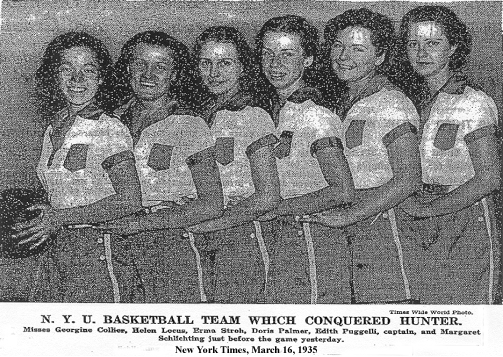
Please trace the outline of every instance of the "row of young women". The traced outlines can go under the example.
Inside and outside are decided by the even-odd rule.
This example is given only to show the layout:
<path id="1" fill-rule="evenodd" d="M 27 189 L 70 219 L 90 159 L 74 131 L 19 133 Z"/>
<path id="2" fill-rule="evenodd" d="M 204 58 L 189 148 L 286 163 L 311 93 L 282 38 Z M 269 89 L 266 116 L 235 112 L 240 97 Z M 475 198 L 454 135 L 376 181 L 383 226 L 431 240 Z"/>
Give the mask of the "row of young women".
<path id="1" fill-rule="evenodd" d="M 199 36 L 193 49 L 197 64 L 192 69 L 190 53 L 184 45 L 164 32 L 141 32 L 126 42 L 114 67 L 102 42 L 86 33 L 69 33 L 56 37 L 47 48 L 36 76 L 45 114 L 50 119 L 37 172 L 49 195 L 50 205 L 35 206 L 43 211 L 37 219 L 18 225 L 16 238 L 33 247 L 56 235 L 50 250 L 41 257 L 34 301 L 101 302 L 336 303 L 419 303 L 451 304 L 492 303 L 498 298 L 499 252 L 491 193 L 500 185 L 496 135 L 497 109 L 491 97 L 467 83 L 461 71 L 471 50 L 468 29 L 448 7 L 423 5 L 408 12 L 402 20 L 397 42 L 391 19 L 367 9 L 349 10 L 329 21 L 324 30 L 325 52 L 318 50 L 318 31 L 303 17 L 288 15 L 267 20 L 255 38 L 260 74 L 255 73 L 254 55 L 241 33 L 231 27 L 210 27 Z M 200 79 L 205 92 L 196 90 Z"/>

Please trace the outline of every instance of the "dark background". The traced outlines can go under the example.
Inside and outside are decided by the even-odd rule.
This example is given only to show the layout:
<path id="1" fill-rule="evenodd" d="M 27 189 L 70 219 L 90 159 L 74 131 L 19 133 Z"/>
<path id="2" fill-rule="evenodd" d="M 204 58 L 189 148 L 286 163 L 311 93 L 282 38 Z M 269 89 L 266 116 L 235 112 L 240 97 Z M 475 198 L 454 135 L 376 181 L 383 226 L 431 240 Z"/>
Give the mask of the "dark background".
<path id="1" fill-rule="evenodd" d="M 401 18 L 407 11 L 422 3 L 416 2 L 371 2 L 299 1 L 242 1 L 236 2 L 208 1 L 111 1 L 58 0 L 53 1 L 3 0 L 1 12 L 0 64 L 0 189 L 12 186 L 30 186 L 36 183 L 35 167 L 38 161 L 44 127 L 37 117 L 34 102 L 34 74 L 47 44 L 56 36 L 71 30 L 82 30 L 91 33 L 104 41 L 115 60 L 123 43 L 136 33 L 150 29 L 162 30 L 176 37 L 190 47 L 198 34 L 208 26 L 226 24 L 235 26 L 245 34 L 251 42 L 258 29 L 270 17 L 287 14 L 297 14 L 305 17 L 317 25 L 321 32 L 326 21 L 349 8 L 366 7 L 389 16 L 398 25 Z M 472 80 L 483 88 L 496 102 L 501 114 L 502 108 L 502 71 L 501 2 L 481 2 L 455 2 L 447 3 L 470 28 L 474 39 L 472 55 L 466 70 Z"/>

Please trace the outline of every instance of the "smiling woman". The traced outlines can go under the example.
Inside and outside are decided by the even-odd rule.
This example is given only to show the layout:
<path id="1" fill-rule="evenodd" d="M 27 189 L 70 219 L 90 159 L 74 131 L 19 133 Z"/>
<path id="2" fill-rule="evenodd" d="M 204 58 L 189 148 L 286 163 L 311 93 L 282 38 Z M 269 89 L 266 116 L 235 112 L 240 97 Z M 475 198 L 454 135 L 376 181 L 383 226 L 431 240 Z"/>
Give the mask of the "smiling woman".
<path id="1" fill-rule="evenodd" d="M 302 17 L 293 14 L 270 19 L 263 25 L 256 38 L 257 51 L 261 61 L 262 73 L 268 83 L 267 96 L 264 100 L 264 105 L 273 117 L 279 142 L 273 151 L 278 169 L 281 195 L 283 199 L 276 208 L 260 219 L 271 221 L 265 235 L 265 241 L 271 254 L 269 272 L 265 295 L 267 303 L 340 303 L 349 302 L 349 283 L 348 270 L 345 265 L 348 258 L 343 242 L 339 238 L 340 232 L 317 224 L 299 223 L 298 217 L 322 211 L 351 201 L 353 197 L 353 185 L 340 140 L 341 124 L 339 117 L 324 106 L 319 90 L 308 86 L 309 75 L 317 57 L 318 33 L 315 27 Z"/>
<path id="2" fill-rule="evenodd" d="M 173 54 L 171 50 L 165 47 L 149 45 L 144 43 L 139 43 L 135 48 L 133 55 L 133 59 L 130 65 L 129 69 L 132 75 L 131 84 L 133 90 L 139 99 L 152 101 L 164 96 L 165 93 L 169 92 L 172 74 Z"/>
<path id="3" fill-rule="evenodd" d="M 192 232 L 205 233 L 205 243 L 202 251 L 205 267 L 209 297 L 212 301 L 223 303 L 255 303 L 263 301 L 266 275 L 269 263 L 262 236 L 260 223 L 255 221 L 260 216 L 275 207 L 280 200 L 278 175 L 272 150 L 277 141 L 274 132 L 273 122 L 267 112 L 255 104 L 254 97 L 256 66 L 249 47 L 242 34 L 232 27 L 219 26 L 208 28 L 196 40 L 195 51 L 199 65 L 199 73 L 206 90 L 207 98 L 202 104 L 205 119 L 210 127 L 215 144 L 215 153 L 222 181 L 226 209 L 222 217 L 191 227 Z"/>
<path id="4" fill-rule="evenodd" d="M 191 91 L 193 80 L 193 62 L 185 45 L 163 32 L 149 31 L 137 34 L 124 44 L 119 58 L 115 65 L 110 88 L 114 88 L 115 111 L 127 125 L 133 138 L 134 154 L 141 185 L 143 210 L 140 214 L 129 216 L 104 225 L 103 229 L 128 236 L 135 254 L 146 295 L 146 302 L 195 302 L 206 301 L 199 256 L 194 236 L 183 229 L 218 216 L 222 207 L 222 188 L 213 153 L 213 141 L 208 128 L 203 119 L 187 108 L 187 98 L 196 96 Z"/>
<path id="5" fill-rule="evenodd" d="M 411 195 L 417 189 L 420 178 L 420 167 L 416 133 L 419 117 L 412 103 L 397 87 L 393 86 L 384 74 L 394 43 L 394 32 L 391 20 L 380 14 L 362 8 L 347 11 L 329 21 L 325 29 L 325 38 L 330 49 L 328 60 L 333 71 L 346 86 L 344 94 L 336 100 L 335 112 L 342 118 L 342 135 L 344 150 L 357 192 L 357 200 L 350 208 L 335 210 L 328 215 L 323 215 L 312 220 L 333 227 L 346 228 L 344 232 L 347 244 L 343 249 L 347 249 L 351 258 L 347 262 L 350 273 L 351 299 L 353 303 L 378 303 L 408 301 L 417 296 L 412 296 L 404 263 L 403 240 L 399 235 L 394 207 Z"/>
<path id="6" fill-rule="evenodd" d="M 63 51 L 61 65 L 59 69 L 59 75 L 63 94 L 72 107 L 77 111 L 87 105 L 94 97 L 98 90 L 98 86 L 103 82 L 99 77 L 98 65 L 94 55 L 91 50 L 85 47 L 74 47 Z"/>
<path id="7" fill-rule="evenodd" d="M 116 118 L 106 115 L 99 105 L 103 95 L 103 80 L 112 64 L 108 52 L 100 41 L 85 33 L 72 32 L 57 37 L 48 45 L 37 73 L 38 89 L 50 124 L 46 131 L 37 173 L 48 194 L 50 205 L 40 205 L 41 215 L 26 223 L 18 224 L 16 238 L 25 238 L 22 244 L 35 247 L 41 244 L 52 234 L 56 234 L 55 243 L 47 255 L 43 257 L 35 299 L 42 301 L 77 302 L 102 302 L 141 301 L 141 293 L 137 288 L 139 280 L 132 262 L 118 236 L 99 233 L 90 227 L 94 224 L 119 217 L 139 209 L 140 199 L 140 188 L 132 154 L 132 141 L 126 127 Z"/>
<path id="8" fill-rule="evenodd" d="M 353 83 L 353 85 L 359 82 L 364 83 L 370 78 L 374 76 L 377 67 L 383 63 L 385 55 L 384 52 L 377 53 L 377 48 L 371 44 L 371 31 L 362 27 L 354 26 L 356 27 L 348 27 L 342 30 L 338 35 L 331 47 L 332 68 L 334 72 L 340 80 Z"/>

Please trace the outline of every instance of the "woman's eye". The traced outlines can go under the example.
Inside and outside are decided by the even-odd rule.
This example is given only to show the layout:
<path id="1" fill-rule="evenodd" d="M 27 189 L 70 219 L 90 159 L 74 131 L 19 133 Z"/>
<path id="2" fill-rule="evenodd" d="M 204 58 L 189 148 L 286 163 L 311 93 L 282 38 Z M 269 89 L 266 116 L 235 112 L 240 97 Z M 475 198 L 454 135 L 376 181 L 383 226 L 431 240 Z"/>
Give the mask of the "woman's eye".
<path id="1" fill-rule="evenodd" d="M 262 58 L 265 59 L 269 59 L 273 57 L 273 55 L 271 53 L 267 52 L 263 52 L 262 54 Z"/>
<path id="2" fill-rule="evenodd" d="M 140 70 L 144 68 L 144 64 L 141 62 L 133 62 L 131 67 L 136 70 Z"/>
<path id="3" fill-rule="evenodd" d="M 60 73 L 64 74 L 68 74 L 72 72 L 73 70 L 70 66 L 66 65 L 61 65 L 59 69 Z"/>
<path id="4" fill-rule="evenodd" d="M 361 53 L 365 52 L 365 48 L 358 46 L 354 46 L 353 49 L 353 51 Z"/>
<path id="5" fill-rule="evenodd" d="M 232 60 L 226 60 L 222 61 L 222 64 L 225 66 L 230 66 L 234 63 L 233 62 Z"/>
<path id="6" fill-rule="evenodd" d="M 441 43 L 439 41 L 431 40 L 427 42 L 428 46 L 433 47 L 437 46 Z"/>
<path id="7" fill-rule="evenodd" d="M 417 48 L 417 42 L 414 42 L 410 41 L 407 43 L 407 47 L 410 48 Z"/>

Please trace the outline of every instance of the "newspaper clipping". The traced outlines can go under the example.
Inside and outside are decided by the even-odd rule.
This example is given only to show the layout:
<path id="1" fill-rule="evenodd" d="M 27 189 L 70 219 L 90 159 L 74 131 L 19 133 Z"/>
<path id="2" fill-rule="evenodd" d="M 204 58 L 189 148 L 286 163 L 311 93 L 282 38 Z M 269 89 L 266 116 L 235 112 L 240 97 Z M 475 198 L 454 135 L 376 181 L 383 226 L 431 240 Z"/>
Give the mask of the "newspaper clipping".
<path id="1" fill-rule="evenodd" d="M 502 1 L 466 1 L 194 0 L 0 0 L 0 356 L 206 356 L 210 355 L 403 356 L 500 356 L 503 345 L 501 206 L 501 114 L 503 110 Z"/>

